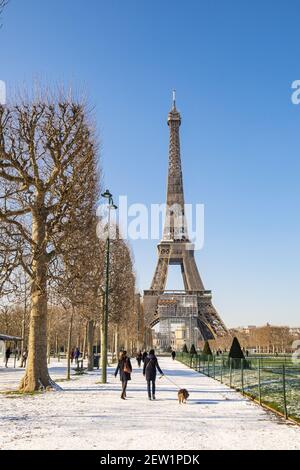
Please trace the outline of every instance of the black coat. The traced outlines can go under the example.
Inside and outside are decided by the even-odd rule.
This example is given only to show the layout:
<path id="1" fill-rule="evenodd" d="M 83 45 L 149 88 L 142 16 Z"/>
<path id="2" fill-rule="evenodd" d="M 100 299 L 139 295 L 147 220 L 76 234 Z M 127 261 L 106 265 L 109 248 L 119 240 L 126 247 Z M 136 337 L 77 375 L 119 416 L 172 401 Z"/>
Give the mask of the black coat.
<path id="1" fill-rule="evenodd" d="M 147 358 L 147 352 L 144 352 L 142 355 L 142 360 L 144 363 L 146 356 Z"/>
<path id="2" fill-rule="evenodd" d="M 126 356 L 125 358 L 119 359 L 117 367 L 115 371 L 115 378 L 117 375 L 119 371 L 121 381 L 126 381 L 131 380 L 131 373 L 125 372 L 124 370 L 125 364 L 129 370 L 132 372 L 132 368 L 130 358 Z"/>
<path id="3" fill-rule="evenodd" d="M 145 375 L 147 381 L 152 380 L 154 381 L 156 378 L 156 369 L 161 373 L 159 374 L 163 374 L 163 373 L 159 366 L 158 361 L 155 355 L 150 355 L 145 358 L 143 370 L 143 374 Z"/>

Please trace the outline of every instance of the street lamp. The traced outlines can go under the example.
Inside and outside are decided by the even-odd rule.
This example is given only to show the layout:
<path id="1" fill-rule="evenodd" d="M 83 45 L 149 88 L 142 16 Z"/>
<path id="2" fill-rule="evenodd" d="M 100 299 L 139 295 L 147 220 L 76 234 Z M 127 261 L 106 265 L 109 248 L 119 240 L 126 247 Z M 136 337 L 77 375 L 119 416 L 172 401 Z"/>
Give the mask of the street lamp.
<path id="1" fill-rule="evenodd" d="M 102 376 L 101 380 L 103 384 L 107 382 L 107 369 L 108 337 L 108 326 L 109 304 L 109 273 L 110 251 L 110 213 L 112 209 L 116 210 L 117 206 L 113 203 L 113 199 L 112 195 L 109 190 L 106 190 L 105 193 L 101 194 L 102 198 L 108 199 L 108 219 L 107 228 L 106 251 L 106 272 L 105 279 L 106 283 L 105 290 L 104 301 L 105 303 L 103 313 L 101 347 L 101 366 Z"/>

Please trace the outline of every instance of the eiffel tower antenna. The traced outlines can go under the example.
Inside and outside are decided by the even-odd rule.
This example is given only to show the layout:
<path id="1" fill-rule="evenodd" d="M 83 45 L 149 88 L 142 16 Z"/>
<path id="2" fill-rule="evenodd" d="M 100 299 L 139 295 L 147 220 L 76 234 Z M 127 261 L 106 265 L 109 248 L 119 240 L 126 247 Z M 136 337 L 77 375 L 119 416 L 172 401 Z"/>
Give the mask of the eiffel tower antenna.
<path id="1" fill-rule="evenodd" d="M 174 110 L 175 112 L 176 108 L 176 91 L 174 88 L 172 93 L 173 97 L 173 105 L 172 110 Z"/>

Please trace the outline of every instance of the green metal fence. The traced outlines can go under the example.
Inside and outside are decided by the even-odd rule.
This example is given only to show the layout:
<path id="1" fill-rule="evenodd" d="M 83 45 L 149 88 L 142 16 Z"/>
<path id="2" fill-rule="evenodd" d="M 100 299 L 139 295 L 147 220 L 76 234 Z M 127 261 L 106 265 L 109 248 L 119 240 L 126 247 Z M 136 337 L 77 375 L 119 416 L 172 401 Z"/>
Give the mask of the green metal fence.
<path id="1" fill-rule="evenodd" d="M 226 355 L 218 355 L 208 356 L 199 354 L 193 355 L 186 353 L 178 353 L 176 358 L 192 369 L 215 379 L 258 401 L 260 404 L 265 405 L 278 412 L 287 418 L 291 418 L 300 423 L 300 365 L 293 363 L 291 357 L 277 357 L 273 356 L 263 357 L 252 356 L 244 359 L 234 359 L 230 358 Z"/>

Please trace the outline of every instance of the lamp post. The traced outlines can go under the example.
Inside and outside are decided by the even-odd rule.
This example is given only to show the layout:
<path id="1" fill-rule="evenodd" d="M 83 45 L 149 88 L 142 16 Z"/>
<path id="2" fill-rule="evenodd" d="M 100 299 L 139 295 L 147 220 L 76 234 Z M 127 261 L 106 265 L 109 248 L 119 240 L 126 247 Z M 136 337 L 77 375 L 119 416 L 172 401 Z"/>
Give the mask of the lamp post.
<path id="1" fill-rule="evenodd" d="M 113 202 L 113 198 L 111 193 L 107 189 L 101 196 L 108 199 L 108 219 L 107 228 L 106 251 L 106 261 L 105 284 L 104 307 L 103 313 L 101 341 L 101 369 L 102 375 L 101 380 L 102 384 L 107 382 L 107 369 L 108 337 L 108 326 L 109 304 L 109 276 L 110 248 L 110 215 L 111 209 L 117 209 L 117 206 Z"/>

